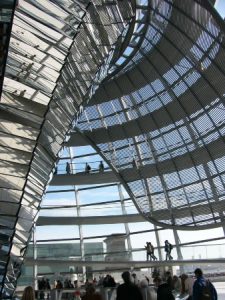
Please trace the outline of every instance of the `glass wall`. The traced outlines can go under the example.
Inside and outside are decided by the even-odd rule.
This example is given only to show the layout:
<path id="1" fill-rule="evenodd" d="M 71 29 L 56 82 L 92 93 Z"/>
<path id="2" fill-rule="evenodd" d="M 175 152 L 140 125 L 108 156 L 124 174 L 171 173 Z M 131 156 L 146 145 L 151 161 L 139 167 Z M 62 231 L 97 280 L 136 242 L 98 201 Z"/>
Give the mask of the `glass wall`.
<path id="1" fill-rule="evenodd" d="M 57 277 L 65 278 L 71 276 L 71 272 L 83 280 L 85 276 L 93 277 L 97 274 L 116 273 L 112 268 L 98 265 L 97 261 L 146 261 L 146 253 L 145 246 L 147 241 L 151 241 L 155 248 L 155 255 L 160 260 L 165 260 L 164 241 L 168 240 L 174 245 L 172 253 L 174 259 L 201 259 L 224 258 L 224 246 L 225 242 L 222 228 L 198 231 L 175 231 L 158 227 L 145 220 L 139 213 L 123 186 L 118 182 L 99 184 L 94 183 L 96 176 L 103 175 L 111 169 L 99 174 L 98 165 L 102 160 L 90 147 L 82 148 L 82 152 L 78 147 L 73 149 L 65 148 L 58 163 L 58 172 L 53 177 L 62 176 L 62 185 L 50 185 L 42 202 L 41 208 L 35 229 L 35 239 L 31 240 L 27 255 L 29 263 L 25 263 L 19 285 L 28 284 L 36 273 L 38 279 L 43 276 L 50 278 L 52 284 Z M 79 174 L 74 171 L 69 174 L 65 172 L 67 162 L 83 166 L 87 163 L 93 166 L 89 174 L 83 173 L 86 177 L 86 184 L 80 184 Z M 82 268 L 74 263 L 70 260 L 96 261 L 94 266 Z M 64 265 L 50 264 L 48 260 L 44 266 L 38 262 L 43 258 L 65 261 Z M 195 267 L 189 265 L 181 270 L 190 272 Z M 66 185 L 69 177 L 74 179 L 74 185 Z M 33 268 L 34 264 L 38 266 L 35 273 Z M 36 253 L 37 261 L 33 260 L 34 253 Z M 150 275 L 152 269 L 146 269 Z"/>

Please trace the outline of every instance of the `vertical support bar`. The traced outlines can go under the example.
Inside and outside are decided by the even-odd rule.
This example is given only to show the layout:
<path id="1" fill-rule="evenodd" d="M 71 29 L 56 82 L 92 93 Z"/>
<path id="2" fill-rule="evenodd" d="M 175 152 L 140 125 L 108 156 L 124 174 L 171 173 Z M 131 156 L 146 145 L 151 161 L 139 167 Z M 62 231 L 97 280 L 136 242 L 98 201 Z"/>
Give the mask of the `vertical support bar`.
<path id="1" fill-rule="evenodd" d="M 33 234 L 33 256 L 34 260 L 32 261 L 34 261 L 33 266 L 33 286 L 35 290 L 38 290 L 38 286 L 37 273 L 37 252 L 36 235 L 36 223 L 35 225 L 34 223 L 32 232 Z"/>
<path id="2" fill-rule="evenodd" d="M 82 225 L 78 225 L 79 231 L 80 242 L 80 246 L 81 260 L 84 261 L 85 259 L 85 254 L 84 247 L 83 236 Z M 80 217 L 80 207 L 79 196 L 78 191 L 75 185 L 74 186 L 75 204 L 76 204 L 77 212 L 77 216 Z M 73 149 L 71 146 L 69 149 L 70 161 L 72 165 L 73 159 Z M 86 266 L 82 266 L 82 274 L 83 280 L 85 283 L 86 271 Z"/>
<path id="3" fill-rule="evenodd" d="M 160 238 L 158 228 L 156 225 L 154 225 L 155 233 L 156 240 L 158 252 L 158 256 L 160 261 L 162 260 L 162 253 L 160 245 Z"/>
<path id="4" fill-rule="evenodd" d="M 173 229 L 173 231 L 175 243 L 177 254 L 178 260 L 183 260 L 183 256 L 180 248 L 180 241 L 179 236 L 177 232 L 177 230 Z M 180 272 L 181 274 L 184 273 L 184 267 L 182 264 L 180 267 Z"/>
<path id="5" fill-rule="evenodd" d="M 129 256 L 129 260 L 132 260 L 132 250 L 130 236 L 130 232 L 128 223 L 124 223 L 127 239 L 128 249 Z M 124 202 L 124 196 L 122 191 L 121 184 L 119 183 L 117 185 L 120 199 L 121 203 L 121 206 L 123 215 L 126 215 L 127 214 Z"/>

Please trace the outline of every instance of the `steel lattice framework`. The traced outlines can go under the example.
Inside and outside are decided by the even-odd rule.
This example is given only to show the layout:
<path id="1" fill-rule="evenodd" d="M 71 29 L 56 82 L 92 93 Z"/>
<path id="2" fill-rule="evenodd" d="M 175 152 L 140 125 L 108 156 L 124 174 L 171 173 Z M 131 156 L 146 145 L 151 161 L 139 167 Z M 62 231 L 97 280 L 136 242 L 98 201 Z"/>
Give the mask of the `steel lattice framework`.
<path id="1" fill-rule="evenodd" d="M 158 225 L 182 229 L 204 228 L 224 225 L 225 145 L 224 109 L 225 79 L 224 23 L 207 0 L 138 0 L 134 1 L 94 0 L 21 0 L 10 2 L 10 10 L 7 30 L 12 26 L 6 68 L 4 64 L 8 45 L 3 39 L 3 53 L 1 57 L 2 75 L 5 69 L 0 106 L 1 115 L 0 162 L 0 242 L 1 246 L 0 275 L 0 291 L 3 298 L 10 297 L 13 293 L 42 197 L 61 148 L 72 126 L 76 129 L 68 145 L 79 145 L 78 135 L 83 135 L 86 144 L 92 144 L 111 166 L 146 219 Z"/>
<path id="2" fill-rule="evenodd" d="M 113 168 L 135 202 L 138 209 L 148 220 L 158 225 L 180 229 L 209 228 L 224 225 L 225 197 L 224 189 L 225 183 L 225 129 L 224 125 L 225 115 L 224 97 L 225 93 L 225 63 L 224 22 L 217 14 L 209 2 L 200 0 L 190 1 L 154 0 L 156 1 L 141 1 L 137 7 L 136 21 L 133 34 L 121 58 L 112 65 L 107 77 L 96 91 L 79 122 L 77 131 L 82 132 L 87 144 L 91 142 Z M 68 145 L 80 144 L 76 139 L 80 133 L 75 132 Z"/>
<path id="3" fill-rule="evenodd" d="M 9 18 L 8 23 L 12 25 L 7 62 L 0 105 L 1 130 L 0 147 L 1 151 L 0 158 L 0 243 L 1 247 L 0 274 L 0 292 L 2 298 L 11 297 L 16 286 L 27 245 L 45 188 L 66 136 L 82 110 L 81 104 L 92 92 L 91 88 L 97 71 L 104 64 L 110 52 L 110 58 L 115 59 L 116 53 L 112 55 L 112 50 L 117 44 L 117 49 L 122 48 L 133 14 L 132 1 L 116 1 L 58 0 L 21 0 L 11 2 L 11 16 L 15 7 L 14 18 Z M 5 50 L 2 61 L 3 68 L 6 52 Z"/>

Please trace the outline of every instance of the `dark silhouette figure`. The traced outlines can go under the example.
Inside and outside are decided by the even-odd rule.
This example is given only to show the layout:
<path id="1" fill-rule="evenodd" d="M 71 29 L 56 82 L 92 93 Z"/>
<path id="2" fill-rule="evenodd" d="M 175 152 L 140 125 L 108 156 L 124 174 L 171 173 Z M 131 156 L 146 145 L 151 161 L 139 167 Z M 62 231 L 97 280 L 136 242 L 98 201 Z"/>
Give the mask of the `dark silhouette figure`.
<path id="1" fill-rule="evenodd" d="M 63 289 L 63 285 L 61 281 L 59 280 L 57 280 L 56 287 L 56 289 Z"/>
<path id="2" fill-rule="evenodd" d="M 157 300 L 175 300 L 175 299 L 172 293 L 172 290 L 168 283 L 163 283 L 160 277 L 155 277 L 153 281 L 155 285 L 157 288 Z"/>
<path id="3" fill-rule="evenodd" d="M 54 174 L 55 175 L 59 174 L 58 173 L 58 167 L 55 167 Z"/>
<path id="4" fill-rule="evenodd" d="M 108 293 L 107 299 L 110 299 L 113 291 L 112 287 L 113 289 L 116 285 L 116 283 L 114 279 L 111 275 L 107 274 L 104 278 L 102 283 L 103 287 L 107 288 L 111 288 L 112 289 L 108 289 L 107 293 Z"/>
<path id="5" fill-rule="evenodd" d="M 46 280 L 46 288 L 47 290 L 51 290 L 51 288 L 50 283 L 48 277 Z"/>
<path id="6" fill-rule="evenodd" d="M 71 281 L 72 280 L 68 280 L 68 288 L 74 288 L 74 286 Z"/>
<path id="7" fill-rule="evenodd" d="M 153 279 L 159 277 L 160 277 L 160 270 L 156 268 L 154 268 L 152 274 L 152 276 L 151 276 Z"/>
<path id="8" fill-rule="evenodd" d="M 91 169 L 90 165 L 87 163 L 86 162 L 85 169 L 85 173 L 88 173 L 86 174 L 90 173 Z"/>
<path id="9" fill-rule="evenodd" d="M 104 172 L 104 165 L 102 161 L 99 163 L 99 172 L 102 173 Z"/>
<path id="10" fill-rule="evenodd" d="M 116 300 L 143 300 L 143 298 L 140 290 L 138 286 L 131 282 L 131 276 L 129 272 L 127 271 L 122 273 L 122 277 L 124 281 L 124 283 L 118 286 L 117 291 L 117 295 Z"/>
<path id="11" fill-rule="evenodd" d="M 71 174 L 71 169 L 70 164 L 68 161 L 66 164 L 66 172 L 67 174 Z"/>
<path id="12" fill-rule="evenodd" d="M 173 248 L 172 244 L 167 241 L 169 240 L 165 240 L 165 244 L 164 249 L 166 253 L 166 260 L 171 260 L 174 258 L 171 256 L 171 252 Z"/>
<path id="13" fill-rule="evenodd" d="M 47 289 L 47 283 L 44 277 L 43 277 L 40 282 L 39 288 L 40 290 L 44 290 Z"/>
<path id="14" fill-rule="evenodd" d="M 115 287 L 116 285 L 116 283 L 114 279 L 111 275 L 108 274 L 104 277 L 103 282 L 103 286 L 106 287 Z"/>
<path id="15" fill-rule="evenodd" d="M 172 291 L 173 288 L 173 279 L 170 271 L 166 271 L 165 274 L 165 278 L 166 284 L 167 282 L 170 287 Z"/>

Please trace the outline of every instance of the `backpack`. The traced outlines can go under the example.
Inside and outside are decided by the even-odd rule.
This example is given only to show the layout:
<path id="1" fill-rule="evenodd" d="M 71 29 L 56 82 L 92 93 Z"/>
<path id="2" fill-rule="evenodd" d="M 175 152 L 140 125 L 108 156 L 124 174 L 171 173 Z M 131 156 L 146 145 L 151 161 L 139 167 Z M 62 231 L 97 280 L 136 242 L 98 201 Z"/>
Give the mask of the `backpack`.
<path id="1" fill-rule="evenodd" d="M 206 280 L 206 285 L 202 286 L 202 293 L 201 300 L 213 300 L 212 293 L 212 283 L 208 280 Z"/>

